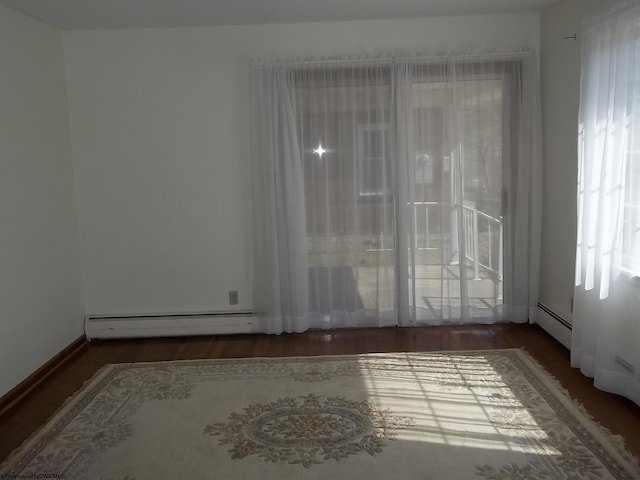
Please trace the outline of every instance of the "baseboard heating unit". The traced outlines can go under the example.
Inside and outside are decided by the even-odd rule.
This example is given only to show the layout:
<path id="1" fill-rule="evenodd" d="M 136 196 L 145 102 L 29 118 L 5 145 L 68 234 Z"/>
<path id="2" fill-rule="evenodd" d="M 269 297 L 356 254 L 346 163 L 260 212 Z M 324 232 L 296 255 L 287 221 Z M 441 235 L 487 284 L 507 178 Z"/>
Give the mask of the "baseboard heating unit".
<path id="1" fill-rule="evenodd" d="M 85 335 L 88 341 L 97 339 L 164 337 L 228 334 L 257 333 L 256 324 L 252 312 L 244 311 L 225 312 L 143 315 L 89 316 L 85 318 L 84 325 Z"/>
<path id="2" fill-rule="evenodd" d="M 538 316 L 537 323 L 545 330 L 568 349 L 571 349 L 571 335 L 572 327 L 570 321 L 569 321 L 556 313 L 542 303 L 538 303 Z"/>

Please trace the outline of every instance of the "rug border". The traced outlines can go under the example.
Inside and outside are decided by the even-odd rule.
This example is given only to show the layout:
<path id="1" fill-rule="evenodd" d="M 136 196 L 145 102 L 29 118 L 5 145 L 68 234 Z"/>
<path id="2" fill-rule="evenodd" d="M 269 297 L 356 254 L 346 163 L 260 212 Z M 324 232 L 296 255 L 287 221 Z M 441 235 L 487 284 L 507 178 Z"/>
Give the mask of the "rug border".
<path id="1" fill-rule="evenodd" d="M 8 456 L 0 461 L 0 475 L 4 473 L 3 470 L 12 464 L 21 452 L 31 447 L 33 443 L 37 442 L 47 426 L 75 404 L 79 400 L 81 396 L 86 395 L 85 391 L 93 382 L 97 383 L 101 377 L 107 376 L 114 366 L 119 364 L 106 364 L 101 367 L 82 383 L 80 387 L 65 399 L 61 405 L 57 407 L 53 414 L 48 417 L 43 424 L 34 431 L 26 438 L 22 442 L 19 446 L 12 450 Z"/>
<path id="2" fill-rule="evenodd" d="M 640 457 L 636 456 L 627 446 L 623 436 L 616 434 L 596 420 L 581 402 L 574 398 L 558 379 L 553 375 L 523 347 L 512 349 L 517 351 L 522 360 L 540 380 L 549 387 L 549 391 L 569 410 L 576 415 L 580 416 L 583 424 L 595 438 L 629 470 L 640 478 Z"/>
<path id="3" fill-rule="evenodd" d="M 103 365 L 58 407 L 39 428 L 33 432 L 0 463 L 0 475 L 25 451 L 33 447 L 35 443 L 41 439 L 47 426 L 62 416 L 84 398 L 93 398 L 92 389 L 98 387 L 103 379 L 116 369 L 131 367 L 144 367 L 153 365 L 174 364 L 223 363 L 235 363 L 239 361 L 250 363 L 258 361 L 275 362 L 308 360 L 312 359 L 319 362 L 327 362 L 333 359 L 343 359 L 367 357 L 435 355 L 440 354 L 470 354 L 513 353 L 528 368 L 571 413 L 580 417 L 580 421 L 605 449 L 617 459 L 630 473 L 634 473 L 640 477 L 640 458 L 636 457 L 626 446 L 623 437 L 613 433 L 594 418 L 579 401 L 573 398 L 565 387 L 523 347 L 508 347 L 510 348 L 491 349 L 374 352 L 350 354 L 341 354 L 253 357 L 210 358 L 111 363 Z"/>

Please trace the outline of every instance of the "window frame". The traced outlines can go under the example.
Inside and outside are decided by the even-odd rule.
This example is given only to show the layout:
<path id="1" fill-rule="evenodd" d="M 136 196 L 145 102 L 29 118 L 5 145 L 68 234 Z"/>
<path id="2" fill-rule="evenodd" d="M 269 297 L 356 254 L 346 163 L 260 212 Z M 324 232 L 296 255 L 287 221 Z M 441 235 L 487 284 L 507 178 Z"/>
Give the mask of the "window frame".
<path id="1" fill-rule="evenodd" d="M 356 145 L 357 151 L 358 193 L 359 197 L 380 197 L 388 195 L 391 193 L 390 185 L 388 181 L 383 184 L 380 189 L 369 189 L 364 185 L 365 179 L 364 173 L 368 163 L 370 166 L 372 160 L 381 161 L 381 169 L 383 173 L 383 178 L 391 179 L 388 171 L 390 159 L 388 153 L 390 124 L 387 122 L 380 122 L 378 123 L 365 123 L 357 125 L 357 141 Z M 365 136 L 365 132 L 372 132 L 374 131 L 384 132 L 383 137 L 387 137 L 386 141 L 383 140 L 383 157 L 378 157 L 366 156 Z"/>

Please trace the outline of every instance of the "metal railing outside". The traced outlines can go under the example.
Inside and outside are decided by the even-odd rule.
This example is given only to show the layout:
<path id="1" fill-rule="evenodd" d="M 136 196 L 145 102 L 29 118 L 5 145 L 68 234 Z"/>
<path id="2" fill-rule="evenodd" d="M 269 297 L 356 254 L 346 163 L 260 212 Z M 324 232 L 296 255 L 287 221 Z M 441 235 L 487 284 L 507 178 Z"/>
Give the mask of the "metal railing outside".
<path id="1" fill-rule="evenodd" d="M 462 212 L 464 228 L 465 254 L 467 260 L 473 264 L 475 278 L 480 278 L 479 270 L 480 266 L 497 275 L 500 281 L 503 277 L 503 225 L 502 218 L 496 218 L 474 208 L 466 206 L 462 206 Z"/>
<path id="2" fill-rule="evenodd" d="M 470 206 L 452 206 L 451 211 L 452 215 L 460 207 L 462 212 L 463 236 L 465 254 L 466 260 L 472 264 L 475 278 L 480 278 L 480 268 L 493 273 L 502 281 L 503 275 L 503 225 L 502 218 L 497 218 Z M 439 202 L 414 202 L 407 205 L 413 209 L 413 248 L 419 251 L 426 250 L 435 250 L 443 248 L 443 236 L 440 224 L 443 204 Z M 456 252 L 460 250 L 457 246 L 457 238 L 452 238 L 452 251 Z"/>
<path id="3" fill-rule="evenodd" d="M 431 201 L 407 203 L 413 222 L 410 233 L 411 248 L 418 252 L 428 253 L 441 250 L 450 252 L 452 257 L 450 263 L 457 263 L 460 258 L 460 253 L 463 249 L 467 265 L 472 268 L 476 279 L 481 279 L 480 268 L 495 275 L 500 282 L 503 278 L 503 219 L 494 217 L 473 207 L 465 205 L 454 205 Z M 324 236 L 314 236 L 309 238 L 309 251 L 316 255 L 341 255 L 358 250 L 358 243 L 367 253 L 393 252 L 395 248 L 392 235 L 381 236 L 365 234 L 355 238 L 343 231 L 342 235 Z M 460 237 L 455 232 L 461 219 L 463 233 Z M 449 231 L 451 227 L 455 231 Z"/>

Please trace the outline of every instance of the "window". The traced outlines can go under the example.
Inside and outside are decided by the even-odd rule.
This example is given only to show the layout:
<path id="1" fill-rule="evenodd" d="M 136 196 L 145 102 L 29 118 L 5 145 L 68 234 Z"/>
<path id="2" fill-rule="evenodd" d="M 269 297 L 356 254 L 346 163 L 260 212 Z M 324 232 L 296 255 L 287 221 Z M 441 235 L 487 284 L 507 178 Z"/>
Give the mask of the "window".
<path id="1" fill-rule="evenodd" d="M 358 126 L 358 173 L 359 196 L 378 196 L 390 193 L 390 167 L 388 155 L 389 143 L 388 131 L 389 127 L 385 122 L 380 124 L 367 124 Z"/>
<path id="2" fill-rule="evenodd" d="M 579 172 L 578 185 L 578 226 L 576 268 L 576 286 L 584 286 L 585 291 L 598 289 L 601 300 L 610 295 L 610 287 L 622 271 L 633 276 L 640 276 L 640 178 L 640 29 L 638 22 L 640 7 L 636 5 L 621 13 L 604 17 L 585 28 L 583 35 L 578 133 Z"/>
<path id="3" fill-rule="evenodd" d="M 434 183 L 433 164 L 433 159 L 427 150 L 416 150 L 415 161 L 416 183 L 420 185 L 430 185 Z"/>

